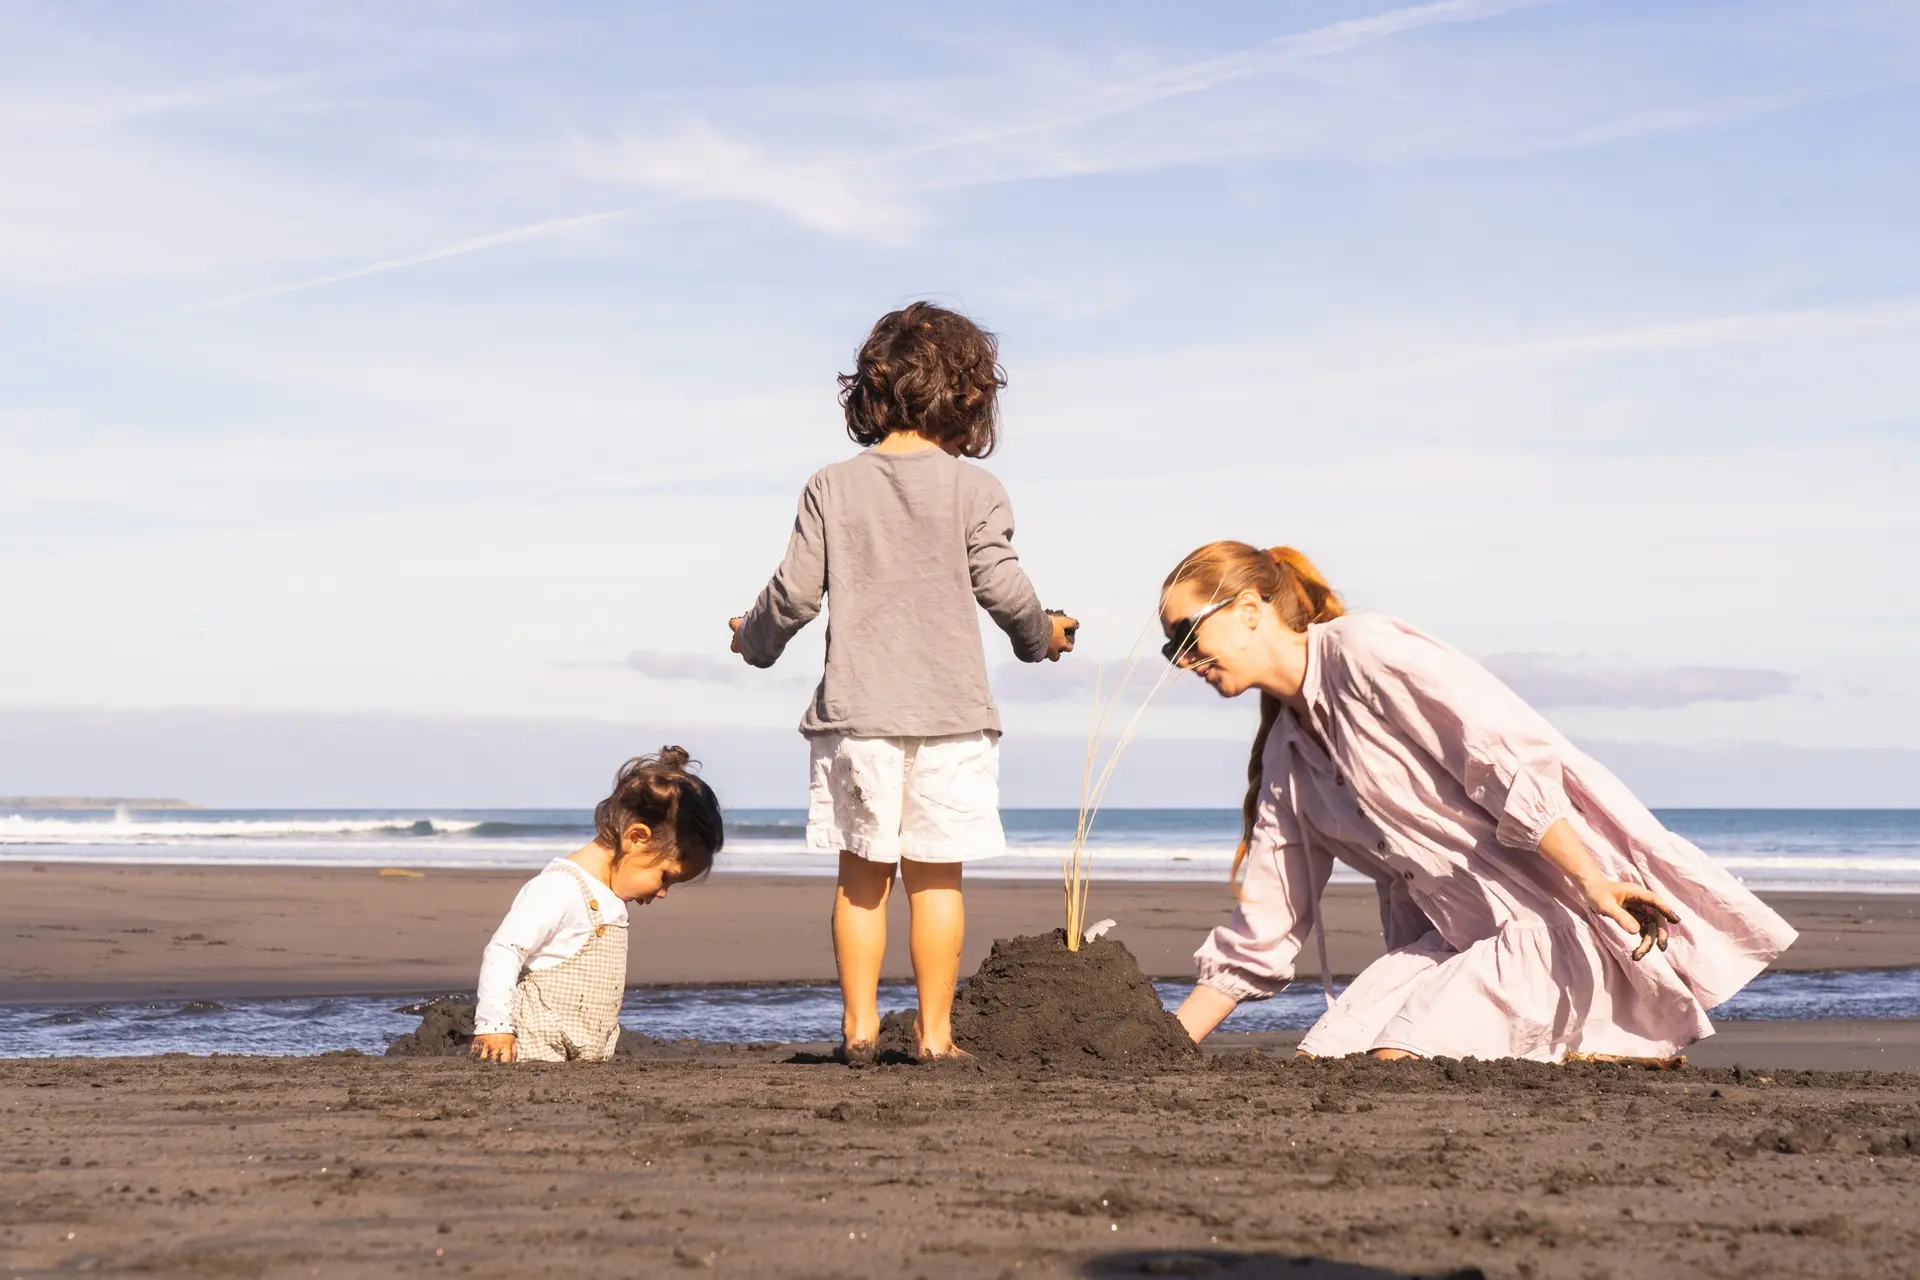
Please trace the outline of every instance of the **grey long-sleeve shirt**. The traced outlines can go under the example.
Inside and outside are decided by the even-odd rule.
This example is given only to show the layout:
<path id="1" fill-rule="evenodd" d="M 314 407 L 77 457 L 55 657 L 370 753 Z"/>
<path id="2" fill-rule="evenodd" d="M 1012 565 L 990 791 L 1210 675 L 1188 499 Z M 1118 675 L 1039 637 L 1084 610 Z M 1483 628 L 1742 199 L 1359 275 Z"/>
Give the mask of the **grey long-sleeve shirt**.
<path id="1" fill-rule="evenodd" d="M 756 668 L 772 666 L 794 635 L 820 612 L 823 592 L 830 600 L 825 674 L 799 727 L 804 735 L 838 733 L 875 737 L 938 736 L 1001 729 L 989 688 L 975 602 L 1009 636 L 1018 659 L 1037 663 L 1047 652 L 1053 628 L 1012 547 L 1013 516 L 1005 489 L 989 472 L 935 449 L 893 455 L 870 450 L 816 472 L 803 491 L 785 559 L 742 622 L 738 636 L 743 657 Z"/>

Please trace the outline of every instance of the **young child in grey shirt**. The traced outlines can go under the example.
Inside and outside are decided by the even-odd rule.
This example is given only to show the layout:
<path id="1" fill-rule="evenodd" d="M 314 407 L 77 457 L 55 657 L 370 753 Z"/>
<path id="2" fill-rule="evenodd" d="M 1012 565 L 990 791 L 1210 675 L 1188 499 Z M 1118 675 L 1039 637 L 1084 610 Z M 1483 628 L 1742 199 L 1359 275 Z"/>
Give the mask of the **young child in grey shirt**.
<path id="1" fill-rule="evenodd" d="M 964 460 L 987 457 L 996 443 L 998 391 L 1005 385 L 994 338 L 963 316 L 922 301 L 881 317 L 859 352 L 856 371 L 839 377 L 849 434 L 866 451 L 816 472 L 804 489 L 785 559 L 749 612 L 732 620 L 734 649 L 755 667 L 769 667 L 830 596 L 825 674 L 800 725 L 811 744 L 812 782 L 807 847 L 840 857 L 832 931 L 843 1000 L 844 1057 L 852 1064 L 872 1062 L 878 1029 L 877 988 L 886 942 L 886 905 L 897 865 L 910 902 L 910 948 L 919 1000 L 918 1049 L 923 1058 L 955 1055 L 950 1015 L 964 932 L 961 865 L 1005 851 L 998 788 L 999 717 L 989 690 L 976 604 L 1006 633 L 1021 661 L 1056 660 L 1072 649 L 1076 620 L 1044 610 L 1012 547 L 1013 517 L 1006 491 L 990 473 Z"/>

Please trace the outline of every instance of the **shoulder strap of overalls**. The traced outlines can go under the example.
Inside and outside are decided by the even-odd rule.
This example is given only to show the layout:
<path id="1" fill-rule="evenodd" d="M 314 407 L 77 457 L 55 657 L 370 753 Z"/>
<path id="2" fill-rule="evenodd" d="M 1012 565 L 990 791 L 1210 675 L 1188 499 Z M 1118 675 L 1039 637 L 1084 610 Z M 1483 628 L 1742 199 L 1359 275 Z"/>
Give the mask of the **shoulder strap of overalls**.
<path id="1" fill-rule="evenodd" d="M 590 921 L 594 928 L 595 935 L 599 936 L 604 930 L 605 925 L 599 908 L 598 895 L 599 889 L 590 876 L 576 864 L 569 860 L 561 859 L 562 864 L 572 872 L 589 913 Z"/>

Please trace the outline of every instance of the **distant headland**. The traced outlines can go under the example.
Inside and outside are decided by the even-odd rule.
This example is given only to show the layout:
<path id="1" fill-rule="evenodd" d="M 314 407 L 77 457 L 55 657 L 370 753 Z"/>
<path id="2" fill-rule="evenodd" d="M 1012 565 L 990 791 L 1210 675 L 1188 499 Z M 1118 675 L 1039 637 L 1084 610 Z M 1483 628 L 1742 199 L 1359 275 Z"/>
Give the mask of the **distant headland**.
<path id="1" fill-rule="evenodd" d="M 48 810 L 111 810 L 120 808 L 146 810 L 196 810 L 204 806 L 173 798 L 129 797 L 43 796 L 0 796 L 0 808 Z"/>

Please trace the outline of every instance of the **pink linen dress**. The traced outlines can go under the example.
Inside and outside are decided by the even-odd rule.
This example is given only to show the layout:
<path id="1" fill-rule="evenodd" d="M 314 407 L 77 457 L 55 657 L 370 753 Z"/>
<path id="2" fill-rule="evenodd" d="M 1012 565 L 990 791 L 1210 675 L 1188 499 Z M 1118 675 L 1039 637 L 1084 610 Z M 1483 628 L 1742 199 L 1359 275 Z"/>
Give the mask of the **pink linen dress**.
<path id="1" fill-rule="evenodd" d="M 1239 1000 L 1264 998 L 1284 989 L 1317 918 L 1320 898 L 1336 858 L 1375 880 L 1387 953 L 1361 973 L 1304 1038 L 1301 1049 L 1321 1057 L 1392 1048 L 1427 1056 L 1560 1060 L 1569 1052 L 1665 1056 L 1713 1033 L 1706 1012 L 1738 991 L 1797 937 L 1788 923 L 1689 842 L 1665 829 L 1622 783 L 1471 658 L 1399 620 L 1361 613 L 1310 627 L 1303 694 L 1319 739 L 1283 710 L 1266 743 L 1257 818 L 1239 905 L 1195 954 L 1199 981 Z M 1630 959 L 1638 939 L 1584 907 L 1568 879 L 1537 850 L 1542 835 L 1560 818 L 1568 821 L 1607 876 L 1651 888 L 1679 910 L 1669 949 Z"/>

